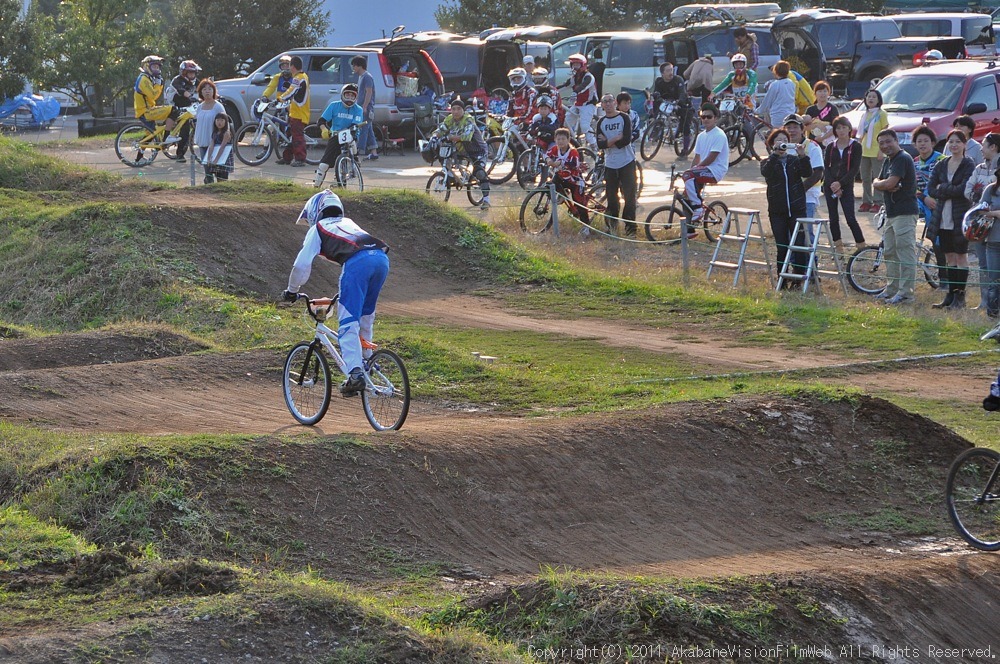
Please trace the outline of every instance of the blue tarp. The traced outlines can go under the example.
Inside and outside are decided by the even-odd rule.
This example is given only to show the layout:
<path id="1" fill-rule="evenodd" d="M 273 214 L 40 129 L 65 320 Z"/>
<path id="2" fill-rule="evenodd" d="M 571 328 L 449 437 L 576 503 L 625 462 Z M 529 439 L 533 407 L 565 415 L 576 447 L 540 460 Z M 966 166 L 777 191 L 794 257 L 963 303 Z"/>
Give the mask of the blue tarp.
<path id="1" fill-rule="evenodd" d="M 53 97 L 44 97 L 32 94 L 23 94 L 0 103 L 0 119 L 6 118 L 13 115 L 18 110 L 24 108 L 30 111 L 34 122 L 39 125 L 47 124 L 60 115 L 60 103 Z"/>

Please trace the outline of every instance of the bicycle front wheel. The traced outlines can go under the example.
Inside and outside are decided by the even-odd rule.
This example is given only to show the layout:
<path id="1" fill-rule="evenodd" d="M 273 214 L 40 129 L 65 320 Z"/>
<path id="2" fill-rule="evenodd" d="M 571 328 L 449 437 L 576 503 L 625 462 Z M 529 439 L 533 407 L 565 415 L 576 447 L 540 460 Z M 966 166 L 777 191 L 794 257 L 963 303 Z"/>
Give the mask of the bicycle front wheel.
<path id="1" fill-rule="evenodd" d="M 643 167 L 639 161 L 635 161 L 636 173 L 637 186 L 636 191 L 636 197 L 639 198 L 642 194 L 644 183 Z"/>
<path id="2" fill-rule="evenodd" d="M 425 188 L 425 192 L 433 198 L 444 202 L 448 201 L 450 197 L 451 189 L 448 176 L 442 172 L 437 172 L 430 177 Z"/>
<path id="3" fill-rule="evenodd" d="M 731 167 L 739 163 L 746 155 L 749 150 L 749 139 L 746 132 L 741 123 L 728 127 L 725 131 L 729 147 L 729 166 Z"/>
<path id="4" fill-rule="evenodd" d="M 489 183 L 494 184 L 504 184 L 513 177 L 518 156 L 514 149 L 507 144 L 502 136 L 496 136 L 487 140 L 487 162 L 486 167 Z"/>
<path id="5" fill-rule="evenodd" d="M 750 138 L 750 155 L 758 160 L 762 160 L 769 156 L 771 151 L 768 147 L 766 141 L 771 131 L 771 127 L 763 122 L 756 122 Z"/>
<path id="6" fill-rule="evenodd" d="M 704 234 L 709 242 L 715 242 L 717 236 L 721 231 L 725 219 L 728 214 L 728 207 L 722 200 L 717 200 L 710 203 L 706 206 L 706 211 L 701 220 Z"/>
<path id="7" fill-rule="evenodd" d="M 663 243 L 669 243 L 676 242 L 680 237 L 680 229 L 685 216 L 683 209 L 678 204 L 670 204 L 655 208 L 649 214 L 646 219 L 644 228 L 647 239 L 652 242 Z"/>
<path id="8" fill-rule="evenodd" d="M 283 372 L 283 392 L 286 405 L 294 418 L 299 422 L 306 425 L 314 425 L 324 417 L 330 405 L 332 383 L 329 362 L 320 348 L 314 348 L 310 342 L 301 342 L 290 351 L 286 359 Z"/>
<path id="9" fill-rule="evenodd" d="M 322 138 L 322 131 L 318 124 L 309 124 L 304 128 L 304 132 L 306 148 L 306 155 L 305 162 L 311 165 L 318 165 L 325 153 L 328 144 L 328 140 Z"/>
<path id="10" fill-rule="evenodd" d="M 397 430 L 402 426 L 407 416 L 411 398 L 407 371 L 401 358 L 392 351 L 379 348 L 365 364 L 367 375 L 371 383 L 362 394 L 362 402 L 366 417 L 373 428 L 378 431 Z"/>
<path id="11" fill-rule="evenodd" d="M 863 294 L 876 295 L 884 291 L 888 284 L 888 280 L 881 250 L 877 247 L 866 247 L 856 251 L 847 262 L 847 279 L 852 288 Z"/>
<path id="12" fill-rule="evenodd" d="M 351 190 L 364 191 L 364 185 L 362 172 L 356 161 L 347 155 L 340 155 L 335 163 L 335 181 L 338 187 Z"/>
<path id="13" fill-rule="evenodd" d="M 539 189 L 528 194 L 522 203 L 519 215 L 520 226 L 522 231 L 529 234 L 539 234 L 548 230 L 552 225 L 552 207 L 553 203 L 548 189 Z"/>
<path id="14" fill-rule="evenodd" d="M 155 159 L 159 150 L 150 146 L 155 143 L 153 133 L 146 127 L 140 123 L 135 123 L 124 126 L 118 133 L 115 140 L 115 152 L 119 159 L 128 166 L 135 168 L 141 167 L 151 164 Z"/>
<path id="15" fill-rule="evenodd" d="M 516 162 L 515 169 L 517 180 L 522 189 L 529 190 L 538 186 L 541 176 L 542 157 L 539 151 L 532 149 L 521 153 Z"/>
<path id="16" fill-rule="evenodd" d="M 984 551 L 1000 551 L 1000 452 L 984 448 L 974 448 L 964 451 L 953 463 L 948 475 L 946 494 L 949 516 L 956 530 L 971 546 Z"/>
<path id="17" fill-rule="evenodd" d="M 658 119 L 652 122 L 643 136 L 640 145 L 640 153 L 644 161 L 652 160 L 655 157 L 663 143 L 666 132 L 665 125 L 662 120 Z"/>
<path id="18" fill-rule="evenodd" d="M 699 126 L 694 117 L 694 112 L 692 111 L 683 126 L 679 127 L 677 136 L 674 138 L 673 145 L 675 153 L 678 157 L 685 157 L 692 151 L 699 131 Z"/>
<path id="19" fill-rule="evenodd" d="M 271 155 L 275 148 L 276 141 L 269 130 L 263 127 L 257 122 L 250 122 L 242 125 L 236 132 L 234 143 L 234 149 L 237 157 L 240 161 L 249 166 L 258 166 L 264 163 Z"/>

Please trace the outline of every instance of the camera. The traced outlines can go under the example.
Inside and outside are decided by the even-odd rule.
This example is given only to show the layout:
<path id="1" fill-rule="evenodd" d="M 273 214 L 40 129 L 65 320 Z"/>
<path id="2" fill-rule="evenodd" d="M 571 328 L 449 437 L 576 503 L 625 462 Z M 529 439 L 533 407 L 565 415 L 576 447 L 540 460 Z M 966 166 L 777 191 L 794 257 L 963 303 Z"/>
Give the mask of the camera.
<path id="1" fill-rule="evenodd" d="M 785 142 L 775 144 L 775 149 L 787 151 L 791 150 L 795 150 L 797 148 L 797 144 L 793 143 Z"/>

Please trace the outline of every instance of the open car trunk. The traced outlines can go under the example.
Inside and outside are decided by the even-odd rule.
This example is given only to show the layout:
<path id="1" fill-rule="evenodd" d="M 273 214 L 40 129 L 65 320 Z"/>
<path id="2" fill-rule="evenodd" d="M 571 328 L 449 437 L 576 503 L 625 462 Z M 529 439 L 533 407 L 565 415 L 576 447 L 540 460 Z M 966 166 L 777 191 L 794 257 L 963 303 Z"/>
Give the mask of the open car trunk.
<path id="1" fill-rule="evenodd" d="M 510 70 L 522 66 L 522 54 L 521 47 L 512 40 L 487 40 L 481 48 L 480 71 L 480 87 L 490 92 L 498 88 L 509 89 L 509 83 L 507 75 Z"/>
<path id="2" fill-rule="evenodd" d="M 826 57 L 820 44 L 814 39 L 812 35 L 793 21 L 786 20 L 776 24 L 772 27 L 771 32 L 779 46 L 779 54 L 781 59 L 789 62 L 793 70 L 801 74 L 812 84 L 826 78 Z"/>

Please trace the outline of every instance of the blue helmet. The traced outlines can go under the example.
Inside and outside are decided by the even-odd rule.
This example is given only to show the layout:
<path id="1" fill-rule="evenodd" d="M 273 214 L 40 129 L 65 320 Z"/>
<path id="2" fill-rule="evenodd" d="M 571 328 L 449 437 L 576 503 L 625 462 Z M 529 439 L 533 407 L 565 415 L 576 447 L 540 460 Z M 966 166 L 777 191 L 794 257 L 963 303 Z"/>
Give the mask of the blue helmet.
<path id="1" fill-rule="evenodd" d="M 316 225 L 321 218 L 330 217 L 342 217 L 344 214 L 344 208 L 339 196 L 328 189 L 313 195 L 309 200 L 308 199 L 295 224 L 312 226 Z M 332 215 L 325 212 L 332 208 L 335 210 Z"/>

